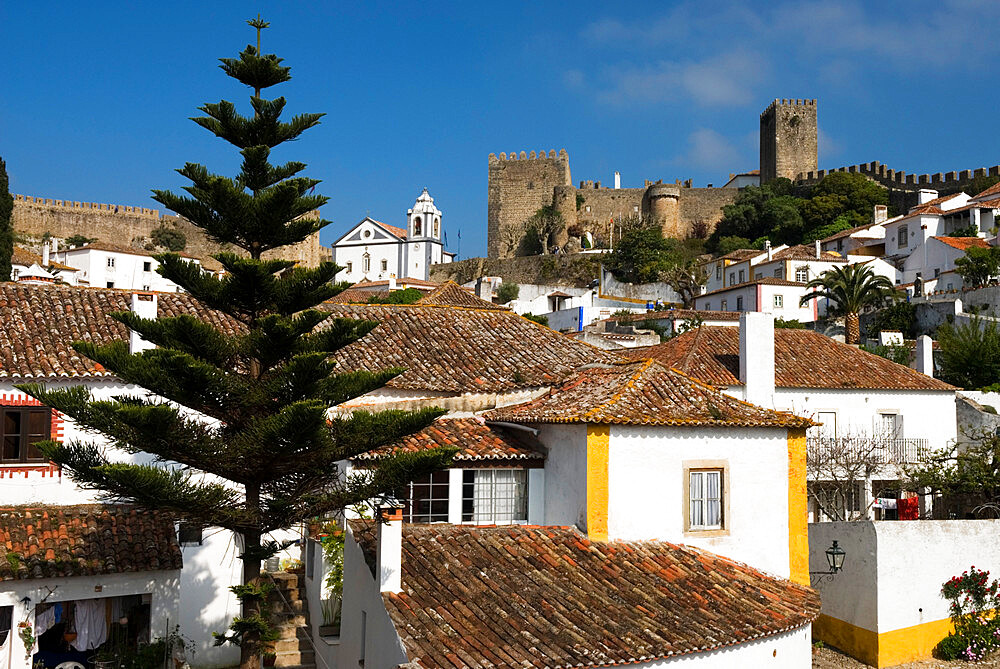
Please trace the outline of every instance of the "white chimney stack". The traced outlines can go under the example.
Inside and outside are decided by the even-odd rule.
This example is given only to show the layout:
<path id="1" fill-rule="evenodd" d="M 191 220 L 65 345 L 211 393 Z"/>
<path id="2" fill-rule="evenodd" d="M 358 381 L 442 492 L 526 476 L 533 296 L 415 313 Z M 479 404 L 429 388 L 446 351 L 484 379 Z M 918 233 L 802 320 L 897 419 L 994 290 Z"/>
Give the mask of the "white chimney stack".
<path id="1" fill-rule="evenodd" d="M 934 377 L 933 346 L 933 340 L 928 335 L 921 335 L 916 342 L 916 369 L 917 371 L 930 377 Z"/>
<path id="2" fill-rule="evenodd" d="M 819 239 L 814 241 L 815 255 L 816 259 L 820 259 L 822 251 L 821 250 L 821 243 Z"/>
<path id="3" fill-rule="evenodd" d="M 155 293 L 149 292 L 137 292 L 132 294 L 131 307 L 131 311 L 138 316 L 145 319 L 154 320 L 158 317 L 158 312 L 157 297 Z M 136 353 L 155 348 L 155 345 L 140 337 L 138 333 L 130 331 L 129 348 L 130 353 Z"/>
<path id="4" fill-rule="evenodd" d="M 621 185 L 621 179 L 619 171 L 615 171 L 614 176 L 614 188 L 616 189 L 620 189 Z"/>
<path id="5" fill-rule="evenodd" d="M 50 266 L 50 249 L 49 242 L 45 241 L 42 246 L 42 268 Z"/>
<path id="6" fill-rule="evenodd" d="M 398 506 L 384 506 L 379 509 L 381 521 L 377 523 L 377 557 L 376 572 L 378 576 L 380 592 L 390 592 L 397 593 L 401 592 L 402 514 L 402 508 Z"/>
<path id="7" fill-rule="evenodd" d="M 744 387 L 744 399 L 748 402 L 767 408 L 773 408 L 775 387 L 775 359 L 774 354 L 775 346 L 774 319 L 772 314 L 757 312 L 743 312 L 740 316 L 739 348 L 740 380 Z"/>
<path id="8" fill-rule="evenodd" d="M 394 274 L 393 274 L 389 276 L 388 281 L 388 289 L 391 290 L 395 290 L 397 286 L 396 282 L 396 278 Z"/>
<path id="9" fill-rule="evenodd" d="M 770 240 L 765 240 L 765 246 L 766 254 L 767 261 L 771 261 L 773 256 L 772 249 L 772 245 Z"/>
<path id="10" fill-rule="evenodd" d="M 878 224 L 885 223 L 888 219 L 888 209 L 886 205 L 875 205 L 874 208 L 873 223 Z"/>
<path id="11" fill-rule="evenodd" d="M 918 192 L 918 204 L 922 205 L 938 197 L 938 191 L 930 189 L 920 189 Z"/>

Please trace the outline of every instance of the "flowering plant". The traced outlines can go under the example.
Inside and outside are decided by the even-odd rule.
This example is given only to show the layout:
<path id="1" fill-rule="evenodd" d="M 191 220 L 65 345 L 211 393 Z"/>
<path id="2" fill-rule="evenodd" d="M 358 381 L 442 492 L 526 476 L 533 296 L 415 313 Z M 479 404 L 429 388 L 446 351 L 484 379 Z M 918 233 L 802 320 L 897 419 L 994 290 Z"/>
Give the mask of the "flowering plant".
<path id="1" fill-rule="evenodd" d="M 22 641 L 28 656 L 32 654 L 36 640 L 33 634 L 33 628 L 31 623 L 26 621 L 18 623 L 18 634 Z"/>
<path id="2" fill-rule="evenodd" d="M 997 580 L 989 581 L 989 572 L 972 567 L 961 574 L 950 579 L 942 585 L 941 595 L 950 601 L 949 610 L 956 631 L 938 645 L 938 652 L 945 659 L 963 659 L 969 661 L 978 661 L 1000 647 L 1000 618 L 995 614 L 1000 607 L 1000 584 Z"/>

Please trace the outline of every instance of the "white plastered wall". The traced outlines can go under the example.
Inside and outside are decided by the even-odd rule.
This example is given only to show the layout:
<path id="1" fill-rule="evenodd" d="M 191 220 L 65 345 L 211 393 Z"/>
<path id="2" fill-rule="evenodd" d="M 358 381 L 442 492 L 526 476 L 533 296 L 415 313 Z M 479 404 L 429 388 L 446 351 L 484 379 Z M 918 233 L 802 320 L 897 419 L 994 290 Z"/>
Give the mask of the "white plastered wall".
<path id="1" fill-rule="evenodd" d="M 608 510 L 609 540 L 662 540 L 696 546 L 785 578 L 790 576 L 788 513 L 788 469 L 787 428 L 670 428 L 643 426 L 612 426 L 609 445 Z M 685 532 L 684 510 L 687 505 L 684 466 L 695 461 L 723 461 L 728 469 L 728 515 L 725 534 L 716 537 L 704 532 Z M 557 487 L 556 476 L 550 471 L 547 476 L 547 488 Z"/>
<path id="2" fill-rule="evenodd" d="M 535 426 L 539 429 L 538 439 L 548 450 L 545 466 L 544 509 L 545 525 L 576 526 L 586 532 L 587 452 L 587 431 L 585 425 L 569 424 L 544 424 Z"/>

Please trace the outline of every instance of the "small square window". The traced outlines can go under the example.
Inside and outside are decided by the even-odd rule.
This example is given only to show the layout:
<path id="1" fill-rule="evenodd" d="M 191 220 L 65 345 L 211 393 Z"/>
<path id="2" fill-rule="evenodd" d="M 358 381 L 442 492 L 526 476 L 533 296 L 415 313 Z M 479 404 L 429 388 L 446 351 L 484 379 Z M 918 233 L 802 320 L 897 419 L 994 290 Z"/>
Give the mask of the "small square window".
<path id="1" fill-rule="evenodd" d="M 720 306 L 721 311 L 727 311 L 728 307 L 727 300 L 721 300 L 721 308 Z"/>
<path id="2" fill-rule="evenodd" d="M 783 268 L 778 268 L 774 270 L 773 275 L 776 278 L 783 278 Z"/>
<path id="3" fill-rule="evenodd" d="M 353 263 L 351 262 L 347 262 L 346 265 L 346 272 L 348 273 L 352 273 L 353 269 Z"/>
<path id="4" fill-rule="evenodd" d="M 109 281 L 107 282 L 106 283 L 106 287 L 110 289 L 115 287 L 115 283 L 113 281 Z"/>
<path id="5" fill-rule="evenodd" d="M 152 271 L 152 265 L 151 261 L 147 261 L 143 262 L 143 270 L 144 272 L 148 272 Z"/>
<path id="6" fill-rule="evenodd" d="M 798 282 L 804 283 L 808 282 L 808 267 L 800 267 L 796 269 L 795 276 L 795 280 Z"/>
<path id="7" fill-rule="evenodd" d="M 743 309 L 743 297 L 737 297 L 736 300 L 736 310 L 738 311 L 742 311 Z"/>
<path id="8" fill-rule="evenodd" d="M 115 258 L 113 257 L 108 257 L 107 259 L 107 263 L 106 263 L 108 268 L 114 268 L 115 266 Z"/>
<path id="9" fill-rule="evenodd" d="M 388 264 L 386 259 L 382 259 L 380 264 L 381 268 L 381 271 L 387 271 L 387 268 Z"/>
<path id="10" fill-rule="evenodd" d="M 199 525 L 186 522 L 180 522 L 178 532 L 178 541 L 181 546 L 200 546 L 203 542 L 203 528 Z"/>
<path id="11" fill-rule="evenodd" d="M 774 295 L 774 307 L 777 308 L 783 308 L 783 296 L 781 295 Z"/>
<path id="12" fill-rule="evenodd" d="M 724 468 L 712 468 L 710 469 L 692 469 L 688 471 L 687 483 L 688 493 L 688 520 L 686 529 L 690 531 L 721 530 L 725 528 L 725 511 Z"/>

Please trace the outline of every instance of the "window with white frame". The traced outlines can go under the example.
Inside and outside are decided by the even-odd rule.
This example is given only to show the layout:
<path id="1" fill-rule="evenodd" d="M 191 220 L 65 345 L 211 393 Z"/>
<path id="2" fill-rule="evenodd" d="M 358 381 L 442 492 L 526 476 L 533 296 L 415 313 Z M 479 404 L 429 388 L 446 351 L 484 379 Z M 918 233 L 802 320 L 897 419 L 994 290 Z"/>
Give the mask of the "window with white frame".
<path id="1" fill-rule="evenodd" d="M 745 281 L 745 270 L 741 269 L 740 271 L 739 269 L 739 282 L 742 283 Z"/>
<path id="2" fill-rule="evenodd" d="M 371 268 L 371 259 L 369 253 L 364 253 L 362 260 L 362 272 L 366 273 L 370 272 Z"/>
<path id="3" fill-rule="evenodd" d="M 383 272 L 387 271 L 388 263 L 387 259 L 382 259 L 381 262 L 380 267 Z"/>
<path id="4" fill-rule="evenodd" d="M 735 272 L 731 272 L 730 271 L 729 276 L 730 285 L 732 285 L 736 283 L 736 276 Z"/>
<path id="5" fill-rule="evenodd" d="M 527 521 L 527 471 L 523 469 L 467 469 L 463 471 L 462 496 L 462 521 L 483 524 L 506 524 Z"/>
<path id="6" fill-rule="evenodd" d="M 773 295 L 773 302 L 774 308 L 779 309 L 783 308 L 783 296 L 779 294 Z"/>
<path id="7" fill-rule="evenodd" d="M 721 300 L 721 305 L 720 310 L 722 311 L 726 311 L 728 310 L 727 306 L 728 308 L 727 300 Z"/>
<path id="8" fill-rule="evenodd" d="M 721 263 L 720 263 L 716 265 L 716 280 L 721 280 L 722 278 L 722 267 Z"/>
<path id="9" fill-rule="evenodd" d="M 346 265 L 346 272 L 348 273 L 352 273 L 353 271 L 353 263 L 351 262 L 347 262 Z"/>
<path id="10" fill-rule="evenodd" d="M 450 474 L 448 470 L 439 470 L 416 479 L 407 485 L 405 489 L 396 496 L 403 501 L 403 521 L 410 523 L 448 522 L 449 492 Z"/>
<path id="11" fill-rule="evenodd" d="M 724 473 L 722 469 L 705 469 L 703 470 L 689 470 L 688 475 L 689 508 L 688 523 L 688 530 L 701 530 L 722 529 L 724 520 L 723 515 L 723 485 Z"/>
<path id="12" fill-rule="evenodd" d="M 877 425 L 876 429 L 883 437 L 891 439 L 902 438 L 902 416 L 895 411 L 879 411 L 877 418 Z"/>
<path id="13" fill-rule="evenodd" d="M 107 260 L 106 264 L 107 268 L 112 269 L 116 268 L 115 267 L 115 258 L 113 257 L 108 257 Z"/>
<path id="14" fill-rule="evenodd" d="M 804 266 L 796 268 L 795 275 L 795 280 L 798 282 L 808 282 L 808 277 L 809 273 L 808 271 L 808 267 Z"/>

